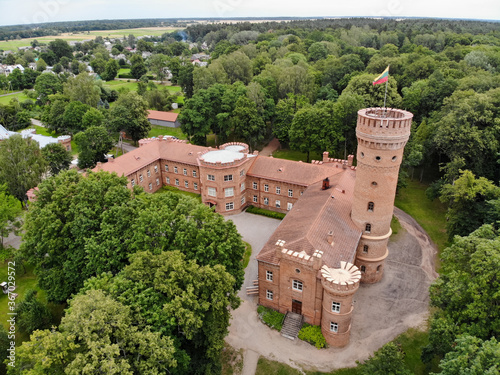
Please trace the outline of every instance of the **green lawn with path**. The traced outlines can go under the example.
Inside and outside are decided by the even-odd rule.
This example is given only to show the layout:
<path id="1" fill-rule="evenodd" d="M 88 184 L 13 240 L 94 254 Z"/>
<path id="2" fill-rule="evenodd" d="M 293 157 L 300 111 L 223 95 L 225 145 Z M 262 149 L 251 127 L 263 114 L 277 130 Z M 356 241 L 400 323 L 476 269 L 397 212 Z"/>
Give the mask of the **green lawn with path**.
<path id="1" fill-rule="evenodd" d="M 0 104 L 6 105 L 9 104 L 10 101 L 15 98 L 20 102 L 22 102 L 30 98 L 23 93 L 24 92 L 20 92 L 18 93 L 9 95 L 1 96 L 0 97 Z"/>

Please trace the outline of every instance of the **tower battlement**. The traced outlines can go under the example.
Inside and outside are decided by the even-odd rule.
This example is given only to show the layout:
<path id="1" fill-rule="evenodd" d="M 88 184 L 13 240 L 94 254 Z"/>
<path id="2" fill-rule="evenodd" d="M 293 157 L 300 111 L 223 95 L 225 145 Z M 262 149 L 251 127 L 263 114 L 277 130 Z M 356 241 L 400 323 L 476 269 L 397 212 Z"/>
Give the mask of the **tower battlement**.
<path id="1" fill-rule="evenodd" d="M 323 251 L 317 250 L 314 251 L 313 255 L 309 255 L 304 251 L 299 252 L 287 249 L 284 247 L 285 241 L 279 239 L 276 243 L 276 255 L 278 258 L 292 260 L 297 263 L 317 269 L 321 267 Z"/>

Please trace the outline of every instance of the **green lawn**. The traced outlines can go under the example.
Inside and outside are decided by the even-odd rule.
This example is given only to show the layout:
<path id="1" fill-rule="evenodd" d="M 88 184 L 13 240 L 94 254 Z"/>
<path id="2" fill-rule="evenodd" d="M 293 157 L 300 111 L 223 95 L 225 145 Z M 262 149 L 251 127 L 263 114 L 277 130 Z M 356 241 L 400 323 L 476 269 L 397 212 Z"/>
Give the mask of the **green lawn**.
<path id="1" fill-rule="evenodd" d="M 445 228 L 446 224 L 446 206 L 442 204 L 439 200 L 430 201 L 425 195 L 425 191 L 429 185 L 422 184 L 417 181 L 409 181 L 408 187 L 398 192 L 395 201 L 396 206 L 412 216 L 425 230 L 441 251 L 447 246 L 447 236 Z"/>
<path id="2" fill-rule="evenodd" d="M 38 134 L 51 137 L 56 138 L 61 135 L 61 134 L 50 132 L 47 128 L 36 125 L 32 125 L 31 127 L 35 129 L 37 134 Z M 71 146 L 72 150 L 71 149 L 71 154 L 74 155 L 78 154 L 78 148 L 76 144 L 72 138 L 71 142 Z"/>
<path id="3" fill-rule="evenodd" d="M 255 375 L 268 375 L 272 374 L 277 375 L 301 375 L 300 371 L 282 363 L 270 360 L 261 356 L 258 361 L 257 368 Z"/>
<path id="4" fill-rule="evenodd" d="M 117 90 L 121 88 L 125 88 L 131 91 L 136 91 L 137 89 L 137 82 L 133 79 L 131 79 L 129 83 L 127 80 L 115 80 L 111 81 L 103 82 L 103 86 L 108 88 L 111 89 Z"/>
<path id="5" fill-rule="evenodd" d="M 242 261 L 243 265 L 243 269 L 244 269 L 248 266 L 252 252 L 252 248 L 250 244 L 246 242 L 244 242 L 245 244 L 245 250 L 244 255 Z"/>
<path id="6" fill-rule="evenodd" d="M 307 154 L 299 151 L 294 151 L 287 149 L 281 149 L 274 152 L 272 153 L 273 157 L 297 161 L 301 161 L 306 162 L 307 160 Z M 310 158 L 309 162 L 312 160 L 322 160 L 322 157 L 320 153 L 311 152 L 310 154 Z"/>
<path id="7" fill-rule="evenodd" d="M 180 139 L 187 139 L 187 135 L 183 134 L 180 128 L 173 128 L 156 125 L 152 125 L 151 131 L 149 132 L 148 137 L 156 137 L 160 135 L 169 135 L 174 136 Z"/>
<path id="8" fill-rule="evenodd" d="M 20 92 L 20 93 L 10 95 L 2 96 L 0 98 L 0 104 L 5 104 L 3 105 L 9 104 L 9 103 L 12 99 L 17 98 L 19 102 L 22 102 L 30 98 L 27 97 L 24 93 Z"/>

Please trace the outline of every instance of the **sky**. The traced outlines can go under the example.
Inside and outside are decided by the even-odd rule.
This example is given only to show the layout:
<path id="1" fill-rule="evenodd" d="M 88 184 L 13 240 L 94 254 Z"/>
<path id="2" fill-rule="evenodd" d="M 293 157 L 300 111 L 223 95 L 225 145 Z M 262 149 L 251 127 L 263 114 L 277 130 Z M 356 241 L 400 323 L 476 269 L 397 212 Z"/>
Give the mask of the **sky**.
<path id="1" fill-rule="evenodd" d="M 348 1 L 320 0 L 182 0 L 39 0 L 0 0 L 0 25 L 28 24 L 46 22 L 105 19 L 156 18 L 263 17 L 319 17 L 359 16 L 378 17 L 382 16 L 405 17 L 426 17 L 500 20 L 500 4 L 498 0 L 478 0 L 473 2 L 461 0 L 353 0 Z"/>

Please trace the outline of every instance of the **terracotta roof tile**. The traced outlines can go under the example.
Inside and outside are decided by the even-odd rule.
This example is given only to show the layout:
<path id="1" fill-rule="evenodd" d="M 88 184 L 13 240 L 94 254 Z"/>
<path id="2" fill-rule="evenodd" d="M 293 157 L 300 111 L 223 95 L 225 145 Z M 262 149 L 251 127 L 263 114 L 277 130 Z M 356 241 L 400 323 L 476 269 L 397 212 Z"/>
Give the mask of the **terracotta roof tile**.
<path id="1" fill-rule="evenodd" d="M 338 168 L 335 163 L 327 164 L 312 164 L 293 161 L 263 156 L 257 156 L 256 160 L 249 169 L 247 174 L 251 176 L 280 181 L 301 185 L 308 186 L 329 176 L 342 172 L 342 167 Z"/>
<path id="2" fill-rule="evenodd" d="M 177 121 L 178 113 L 169 112 L 163 111 L 149 110 L 148 113 L 148 119 L 160 120 L 163 121 L 173 122 Z"/>
<path id="3" fill-rule="evenodd" d="M 286 216 L 258 255 L 256 260 L 279 265 L 279 259 L 275 258 L 275 243 L 279 240 L 286 241 L 284 248 L 298 252 L 305 251 L 308 255 L 312 255 L 316 249 L 324 252 L 322 259 L 327 266 L 336 268 L 340 267 L 340 261 L 353 262 L 361 234 L 360 230 L 352 223 L 350 216 L 355 178 L 355 171 L 348 169 L 339 169 L 343 172 L 330 177 L 330 188 L 326 190 L 321 190 L 322 181 L 309 186 L 290 212 Z M 333 246 L 328 243 L 327 236 L 329 231 L 333 231 Z"/>

